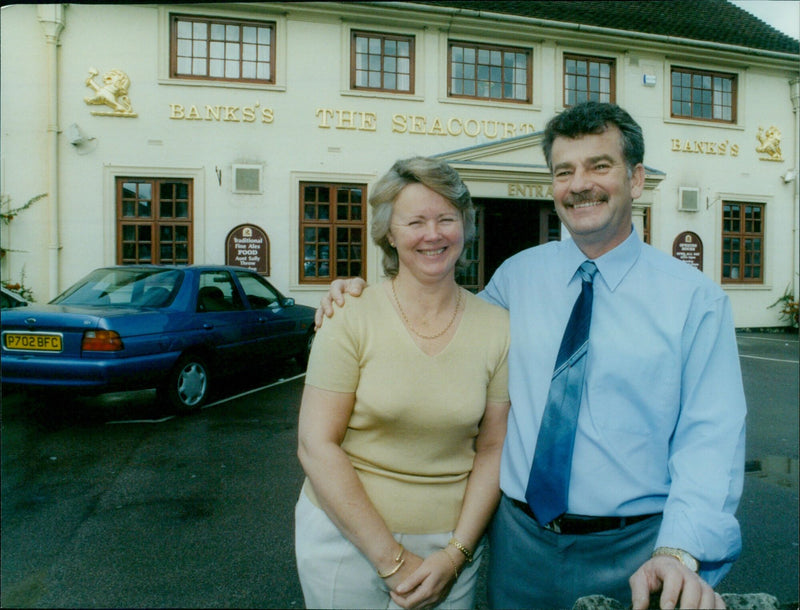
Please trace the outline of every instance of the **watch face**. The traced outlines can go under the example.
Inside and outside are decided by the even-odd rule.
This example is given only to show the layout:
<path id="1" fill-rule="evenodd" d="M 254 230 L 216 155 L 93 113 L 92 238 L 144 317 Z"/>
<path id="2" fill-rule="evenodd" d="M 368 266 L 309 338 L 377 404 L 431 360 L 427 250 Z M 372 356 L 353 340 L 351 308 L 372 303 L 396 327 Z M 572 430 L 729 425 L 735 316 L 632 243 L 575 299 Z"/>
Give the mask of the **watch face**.
<path id="1" fill-rule="evenodd" d="M 682 561 L 688 568 L 695 572 L 699 572 L 699 565 L 697 561 L 694 557 L 689 554 L 684 552 L 682 557 L 683 557 Z"/>

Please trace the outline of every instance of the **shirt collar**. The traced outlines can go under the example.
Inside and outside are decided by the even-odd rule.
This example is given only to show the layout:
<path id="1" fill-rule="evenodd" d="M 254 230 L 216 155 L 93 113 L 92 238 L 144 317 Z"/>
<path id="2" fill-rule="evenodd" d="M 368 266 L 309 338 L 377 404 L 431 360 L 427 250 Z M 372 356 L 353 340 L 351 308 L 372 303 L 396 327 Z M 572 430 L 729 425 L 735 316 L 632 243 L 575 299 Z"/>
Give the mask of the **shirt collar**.
<path id="1" fill-rule="evenodd" d="M 613 292 L 638 259 L 642 248 L 642 243 L 635 229 L 633 227 L 631 233 L 626 240 L 610 251 L 595 260 L 599 274 L 609 289 Z M 565 249 L 562 258 L 563 265 L 561 268 L 565 285 L 570 283 L 575 276 L 579 267 L 587 258 L 571 238 L 563 242 Z"/>

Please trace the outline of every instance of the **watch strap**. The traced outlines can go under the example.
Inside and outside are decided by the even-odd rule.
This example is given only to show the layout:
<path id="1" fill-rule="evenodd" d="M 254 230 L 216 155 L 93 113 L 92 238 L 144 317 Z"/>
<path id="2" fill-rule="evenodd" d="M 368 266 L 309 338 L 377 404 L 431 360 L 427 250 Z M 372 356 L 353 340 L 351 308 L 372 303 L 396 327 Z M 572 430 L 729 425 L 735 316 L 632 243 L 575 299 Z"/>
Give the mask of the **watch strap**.
<path id="1" fill-rule="evenodd" d="M 668 547 L 658 547 L 653 552 L 651 556 L 653 557 L 660 556 L 672 556 L 682 563 L 687 568 L 696 573 L 699 571 L 699 561 L 688 552 L 678 548 Z"/>

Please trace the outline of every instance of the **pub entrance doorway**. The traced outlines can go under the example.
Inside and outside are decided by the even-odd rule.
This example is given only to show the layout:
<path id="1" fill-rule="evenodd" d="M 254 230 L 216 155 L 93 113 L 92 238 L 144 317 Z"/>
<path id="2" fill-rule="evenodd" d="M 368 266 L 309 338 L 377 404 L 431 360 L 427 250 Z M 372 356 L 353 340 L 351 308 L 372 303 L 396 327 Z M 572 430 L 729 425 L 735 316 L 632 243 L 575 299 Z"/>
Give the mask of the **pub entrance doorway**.
<path id="1" fill-rule="evenodd" d="M 471 262 L 469 269 L 458 280 L 463 286 L 476 292 L 482 290 L 495 271 L 505 259 L 524 249 L 550 241 L 560 240 L 560 224 L 552 200 L 483 198 L 472 198 L 477 209 L 476 230 L 476 238 L 469 250 L 468 256 Z"/>

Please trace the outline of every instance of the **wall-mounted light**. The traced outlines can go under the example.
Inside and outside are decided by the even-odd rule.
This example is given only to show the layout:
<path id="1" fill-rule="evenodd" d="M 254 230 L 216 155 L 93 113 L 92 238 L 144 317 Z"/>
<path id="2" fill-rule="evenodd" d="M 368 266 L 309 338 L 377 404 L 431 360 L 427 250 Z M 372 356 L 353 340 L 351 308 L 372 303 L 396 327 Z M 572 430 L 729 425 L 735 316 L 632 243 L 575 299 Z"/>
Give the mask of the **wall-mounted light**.
<path id="1" fill-rule="evenodd" d="M 797 170 L 791 168 L 785 172 L 781 177 L 784 183 L 789 183 L 793 181 L 797 176 Z"/>
<path id="2" fill-rule="evenodd" d="M 73 123 L 67 128 L 66 133 L 68 141 L 74 146 L 78 146 L 86 143 L 87 139 L 77 124 Z"/>

